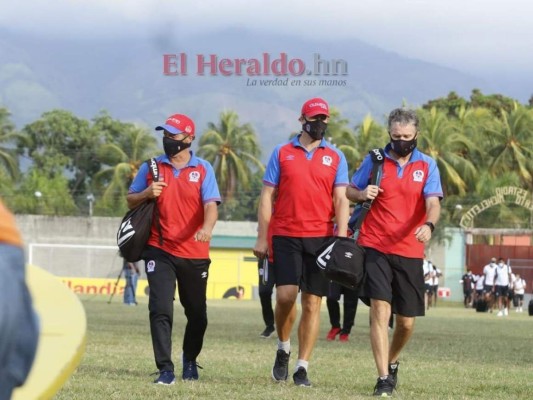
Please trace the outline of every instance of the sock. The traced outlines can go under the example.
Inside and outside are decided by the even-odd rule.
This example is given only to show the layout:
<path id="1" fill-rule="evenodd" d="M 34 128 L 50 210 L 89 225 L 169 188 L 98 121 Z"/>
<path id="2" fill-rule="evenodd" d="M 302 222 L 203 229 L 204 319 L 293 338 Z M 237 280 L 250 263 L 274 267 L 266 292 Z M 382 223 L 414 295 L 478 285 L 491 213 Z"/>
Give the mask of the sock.
<path id="1" fill-rule="evenodd" d="M 298 358 L 295 368 L 295 372 L 301 367 L 303 367 L 307 372 L 309 362 L 305 360 L 299 359 Z"/>
<path id="2" fill-rule="evenodd" d="M 284 342 L 283 342 L 278 339 L 278 350 L 282 350 L 284 351 L 288 354 L 290 354 L 290 347 L 291 349 L 290 343 L 290 339 Z"/>

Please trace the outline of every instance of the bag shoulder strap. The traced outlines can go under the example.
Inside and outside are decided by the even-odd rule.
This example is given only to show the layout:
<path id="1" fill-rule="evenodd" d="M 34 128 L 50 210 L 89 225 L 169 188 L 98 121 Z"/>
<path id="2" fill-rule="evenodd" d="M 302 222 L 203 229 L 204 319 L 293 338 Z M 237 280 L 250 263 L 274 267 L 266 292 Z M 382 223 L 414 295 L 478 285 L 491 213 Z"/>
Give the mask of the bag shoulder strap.
<path id="1" fill-rule="evenodd" d="M 160 177 L 159 170 L 156 158 L 152 158 L 145 161 L 147 164 L 153 180 L 154 182 L 158 182 Z M 157 206 L 157 201 L 154 201 L 155 206 L 154 208 L 155 220 L 158 231 L 159 237 L 159 244 L 163 246 L 163 238 L 158 207 Z"/>
<path id="2" fill-rule="evenodd" d="M 158 182 L 159 180 L 159 170 L 156 158 L 152 158 L 144 162 L 147 163 L 148 167 L 154 182 Z"/>
<path id="3" fill-rule="evenodd" d="M 383 165 L 385 158 L 384 150 L 381 148 L 377 148 L 369 151 L 370 156 L 372 160 L 372 171 L 371 180 L 370 184 L 375 185 L 379 187 L 381 180 L 383 172 Z M 366 216 L 371 208 L 372 200 L 367 200 L 361 204 L 361 211 L 353 227 L 354 231 L 359 230 Z"/>

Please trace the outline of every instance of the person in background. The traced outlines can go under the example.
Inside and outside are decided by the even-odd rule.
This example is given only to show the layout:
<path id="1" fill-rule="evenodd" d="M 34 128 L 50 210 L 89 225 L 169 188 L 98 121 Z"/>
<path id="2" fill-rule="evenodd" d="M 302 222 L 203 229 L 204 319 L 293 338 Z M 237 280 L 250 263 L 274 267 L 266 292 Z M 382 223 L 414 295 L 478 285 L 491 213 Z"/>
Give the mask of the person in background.
<path id="1" fill-rule="evenodd" d="M 293 376 L 294 385 L 311 387 L 308 377 L 309 360 L 319 332 L 321 297 L 327 294 L 328 284 L 316 264 L 316 253 L 332 237 L 335 217 L 338 228 L 338 236 L 346 237 L 349 209 L 349 203 L 346 197 L 346 187 L 348 183 L 348 170 L 345 155 L 324 138 L 329 120 L 329 106 L 323 99 L 313 98 L 304 103 L 299 118 L 302 129 L 301 133 L 286 143 L 277 146 L 272 153 L 265 172 L 258 213 L 258 235 L 254 250 L 256 257 L 265 258 L 268 251 L 269 228 L 271 229 L 276 285 L 276 297 L 275 318 L 278 337 L 278 348 L 271 374 L 275 382 L 287 381 L 291 347 L 290 336 L 297 314 L 296 301 L 300 290 L 301 296 L 302 312 L 298 329 L 298 358 Z"/>
<path id="2" fill-rule="evenodd" d="M 272 297 L 274 285 L 274 278 L 272 265 L 273 261 L 270 260 L 270 254 L 268 257 L 258 260 L 259 284 L 258 288 L 262 312 L 262 315 L 265 326 L 264 330 L 261 332 L 260 337 L 265 339 L 271 337 L 275 331 L 274 311 L 272 305 Z"/>
<path id="3" fill-rule="evenodd" d="M 510 310 L 511 306 L 511 305 L 516 308 L 518 305 L 517 306 L 514 290 L 514 283 L 516 279 L 515 273 L 511 272 L 510 275 L 510 283 L 508 289 L 507 303 Z M 509 264 L 509 268 L 511 269 L 511 267 Z"/>
<path id="4" fill-rule="evenodd" d="M 125 285 L 123 297 L 123 301 L 125 305 L 133 306 L 137 306 L 136 297 L 136 293 L 138 278 L 139 280 L 140 271 L 136 263 L 130 262 L 124 260 L 123 266 L 125 277 Z"/>
<path id="5" fill-rule="evenodd" d="M 349 341 L 349 335 L 354 324 L 358 305 L 360 288 L 355 290 L 344 287 L 334 282 L 330 282 L 327 297 L 327 307 L 331 328 L 326 336 L 326 340 L 333 342 L 338 334 L 340 342 L 345 342 Z M 354 215 L 355 205 L 350 205 L 349 212 L 350 218 L 348 224 L 348 237 L 353 237 L 355 241 L 353 229 L 358 215 Z M 342 328 L 340 323 L 341 316 L 339 303 L 341 295 L 343 296 L 343 319 Z M 336 234 L 336 225 L 334 229 L 334 234 Z"/>
<path id="6" fill-rule="evenodd" d="M 495 295 L 494 290 L 495 292 L 494 284 L 496 269 L 497 266 L 496 261 L 497 261 L 495 257 L 492 257 L 490 263 L 484 266 L 483 270 L 484 282 L 484 290 L 485 300 L 487 303 L 489 311 L 492 313 L 494 304 Z"/>
<path id="7" fill-rule="evenodd" d="M 416 149 L 419 132 L 419 121 L 415 111 L 403 109 L 394 109 L 387 118 L 390 142 L 384 149 L 383 177 L 379 186 L 369 184 L 372 171 L 372 157 L 367 156 L 353 176 L 347 191 L 348 198 L 353 202 L 373 200 L 372 209 L 364 221 L 359 234 L 358 243 L 365 248 L 366 279 L 363 291 L 370 299 L 371 324 L 370 329 L 371 345 L 378 374 L 373 394 L 377 396 L 390 396 L 396 388 L 398 381 L 399 358 L 402 350 L 409 340 L 414 330 L 415 317 L 425 315 L 423 264 L 425 244 L 431 239 L 434 228 L 440 217 L 440 200 L 443 195 L 438 167 L 435 160 Z M 392 341 L 389 345 L 388 328 L 391 312 L 397 315 Z"/>
<path id="8" fill-rule="evenodd" d="M 460 281 L 463 287 L 464 301 L 464 307 L 467 308 L 472 306 L 473 298 L 472 293 L 473 295 L 474 281 L 474 275 L 469 267 L 466 272 L 462 277 Z"/>
<path id="9" fill-rule="evenodd" d="M 508 315 L 508 296 L 509 286 L 512 282 L 511 277 L 511 268 L 506 264 L 504 262 L 503 258 L 499 258 L 498 263 L 496 267 L 494 283 L 494 291 L 497 301 L 498 306 L 498 310 L 497 316 L 499 317 Z"/>
<path id="10" fill-rule="evenodd" d="M 207 317 L 206 293 L 210 262 L 209 245 L 218 215 L 217 207 L 221 200 L 213 168 L 207 161 L 197 157 L 189 149 L 195 137 L 195 125 L 187 115 L 175 114 L 155 129 L 163 132 L 163 143 L 164 153 L 156 158 L 161 179 L 154 183 L 147 163 L 143 163 L 131 185 L 127 197 L 128 208 L 132 209 L 149 199 L 155 199 L 160 219 L 154 219 L 147 245 L 142 254 L 150 290 L 148 307 L 153 350 L 159 376 L 153 383 L 166 385 L 175 384 L 174 365 L 172 361 L 172 334 L 174 310 L 174 297 L 177 285 L 179 299 L 187 319 L 182 347 L 182 380 L 199 380 L 197 358 L 201 351 L 208 322 Z"/>
<path id="11" fill-rule="evenodd" d="M 432 303 L 433 292 L 432 288 L 433 278 L 432 273 L 433 275 L 433 270 L 431 262 L 428 261 L 424 253 L 423 267 L 424 285 L 424 296 L 425 310 L 429 310 L 430 306 Z"/>
<path id="12" fill-rule="evenodd" d="M 334 341 L 338 334 L 340 342 L 348 342 L 352 327 L 353 327 L 357 311 L 359 296 L 359 289 L 354 290 L 344 287 L 334 282 L 330 282 L 328 295 L 327 296 L 327 306 L 331 328 L 326 337 L 327 341 Z M 340 312 L 340 307 L 339 303 L 341 295 L 343 296 L 343 320 L 342 327 L 340 321 L 341 317 Z"/>
<path id="13" fill-rule="evenodd" d="M 476 277 L 475 281 L 474 300 L 473 305 L 477 310 L 478 302 L 485 301 L 484 286 L 484 275 L 480 275 Z"/>
<path id="14" fill-rule="evenodd" d="M 516 299 L 517 305 L 516 309 L 514 310 L 517 312 L 523 312 L 523 302 L 526 286 L 526 281 L 522 278 L 521 277 L 519 273 L 516 273 L 514 283 L 513 282 L 514 290 L 514 294 Z"/>
<path id="15" fill-rule="evenodd" d="M 431 277 L 432 275 L 432 281 L 431 290 L 432 294 L 431 296 L 432 302 L 432 306 L 436 308 L 438 295 L 439 280 L 442 276 L 442 273 L 440 269 L 430 261 L 429 262 L 432 268 Z"/>
<path id="16" fill-rule="evenodd" d="M 21 235 L 16 226 L 14 217 L 7 209 L 0 199 L 0 277 L 0 338 L 0 400 L 9 400 L 15 388 L 23 385 L 29 375 L 36 353 L 39 335 L 38 318 L 33 308 L 31 295 L 27 286 L 25 278 L 25 260 Z"/>
<path id="17" fill-rule="evenodd" d="M 270 224 L 268 232 L 268 251 L 264 259 L 259 259 L 258 263 L 259 279 L 259 295 L 261 304 L 263 320 L 265 324 L 265 329 L 261 332 L 260 337 L 265 339 L 271 337 L 275 332 L 275 326 L 274 311 L 272 307 L 272 295 L 275 284 L 274 261 L 272 246 L 272 232 L 271 234 L 272 225 Z M 274 193 L 274 203 L 275 201 L 276 193 Z"/>

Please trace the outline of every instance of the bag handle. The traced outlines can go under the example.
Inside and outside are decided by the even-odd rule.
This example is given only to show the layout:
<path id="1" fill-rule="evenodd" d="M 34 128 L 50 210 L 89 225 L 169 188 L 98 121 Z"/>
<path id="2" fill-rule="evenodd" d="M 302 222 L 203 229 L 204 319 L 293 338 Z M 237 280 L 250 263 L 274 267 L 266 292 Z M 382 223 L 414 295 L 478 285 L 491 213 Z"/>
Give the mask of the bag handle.
<path id="1" fill-rule="evenodd" d="M 153 180 L 155 182 L 159 182 L 160 175 L 158 166 L 157 162 L 155 158 L 151 158 L 151 159 L 146 161 Z M 154 201 L 155 205 L 154 213 L 155 215 L 156 226 L 158 230 L 159 238 L 159 243 L 162 247 L 163 243 L 163 238 L 159 212 L 157 205 L 157 201 Z"/>
<path id="2" fill-rule="evenodd" d="M 383 149 L 379 148 L 369 150 L 369 153 L 373 163 L 371 180 L 370 184 L 380 186 L 381 179 L 383 174 L 383 164 L 385 159 L 385 155 Z M 353 227 L 353 231 L 356 232 L 359 230 L 366 216 L 371 208 L 372 200 L 367 200 L 361 204 L 361 211 Z"/>
<path id="3" fill-rule="evenodd" d="M 151 158 L 151 159 L 146 161 L 146 163 L 147 163 L 154 182 L 158 182 L 159 180 L 159 170 L 156 159 L 155 158 Z"/>

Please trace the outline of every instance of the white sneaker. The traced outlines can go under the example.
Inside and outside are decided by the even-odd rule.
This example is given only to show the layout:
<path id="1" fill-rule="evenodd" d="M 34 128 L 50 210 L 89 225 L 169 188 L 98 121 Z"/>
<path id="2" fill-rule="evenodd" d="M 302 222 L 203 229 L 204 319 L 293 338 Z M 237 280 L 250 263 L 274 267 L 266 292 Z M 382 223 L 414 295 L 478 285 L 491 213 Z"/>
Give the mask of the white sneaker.
<path id="1" fill-rule="evenodd" d="M 498 318 L 499 317 L 503 316 L 502 310 L 501 312 L 500 310 L 497 314 Z"/>
<path id="2" fill-rule="evenodd" d="M 506 308 L 504 308 L 503 312 L 504 316 L 508 316 L 508 309 Z"/>

